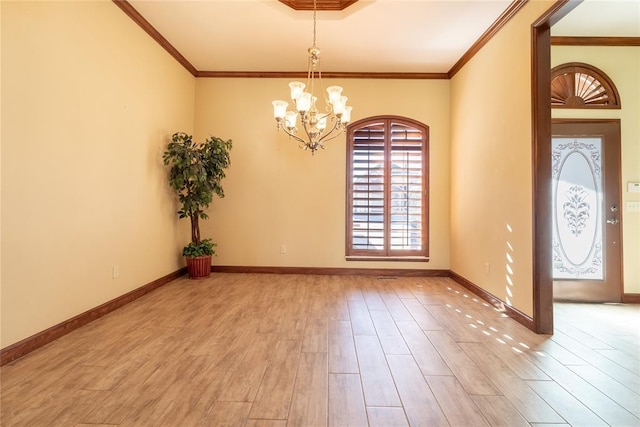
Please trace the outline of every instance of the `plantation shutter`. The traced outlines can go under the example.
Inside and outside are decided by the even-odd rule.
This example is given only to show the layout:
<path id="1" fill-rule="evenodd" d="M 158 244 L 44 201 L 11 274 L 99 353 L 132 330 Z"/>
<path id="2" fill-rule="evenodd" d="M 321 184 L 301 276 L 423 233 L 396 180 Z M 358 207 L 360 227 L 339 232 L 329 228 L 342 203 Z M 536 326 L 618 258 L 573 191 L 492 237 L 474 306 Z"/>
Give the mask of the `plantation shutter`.
<path id="1" fill-rule="evenodd" d="M 427 155 L 427 127 L 416 122 L 393 118 L 376 118 L 352 124 L 348 131 L 347 224 L 347 256 L 398 257 L 427 255 Z"/>
<path id="2" fill-rule="evenodd" d="M 409 252 L 420 251 L 423 245 L 422 236 L 423 232 L 422 221 L 424 204 L 423 203 L 423 136 L 421 131 L 399 123 L 391 123 L 391 141 L 390 154 L 391 172 L 390 195 L 390 247 L 390 252 Z"/>
<path id="3" fill-rule="evenodd" d="M 385 217 L 385 133 L 384 122 L 379 122 L 356 130 L 353 138 L 352 185 L 352 196 L 353 204 L 351 214 L 353 227 L 352 234 L 354 250 L 378 251 L 382 253 L 386 236 L 384 227 Z"/>

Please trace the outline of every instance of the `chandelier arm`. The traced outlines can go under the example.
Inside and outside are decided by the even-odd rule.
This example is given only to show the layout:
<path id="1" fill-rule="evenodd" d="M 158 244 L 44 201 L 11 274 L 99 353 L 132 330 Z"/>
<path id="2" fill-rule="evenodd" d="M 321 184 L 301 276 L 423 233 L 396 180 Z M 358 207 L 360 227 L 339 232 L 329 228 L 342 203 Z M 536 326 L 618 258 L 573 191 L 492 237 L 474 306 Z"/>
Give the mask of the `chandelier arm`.
<path id="1" fill-rule="evenodd" d="M 290 137 L 301 143 L 306 145 L 306 141 L 294 133 L 287 130 L 287 128 L 283 126 L 283 127 L 280 128 Z"/>
<path id="2" fill-rule="evenodd" d="M 305 145 L 314 145 L 316 141 L 318 138 L 313 138 L 309 129 L 309 120 L 307 119 L 308 120 L 303 120 L 302 123 L 304 130 L 308 138 L 308 142 L 305 143 Z M 320 133 L 317 134 L 320 135 Z"/>
<path id="3" fill-rule="evenodd" d="M 334 121 L 335 121 L 335 116 L 332 115 L 333 110 L 330 106 L 327 108 L 331 108 L 332 109 L 328 112 L 322 114 L 318 113 L 318 121 L 319 121 L 325 118 L 329 118 Z"/>
<path id="4" fill-rule="evenodd" d="M 323 96 L 326 105 L 328 105 L 331 110 L 327 115 L 331 114 L 333 110 L 332 106 L 328 102 L 327 94 L 322 79 L 322 72 L 319 68 L 317 71 L 318 75 L 318 80 L 320 87 L 320 92 Z"/>
<path id="5" fill-rule="evenodd" d="M 318 140 L 318 142 L 328 141 L 335 138 L 339 136 L 342 131 L 341 127 L 341 123 L 339 121 L 335 116 L 331 116 L 331 122 L 333 122 L 333 124 L 331 128 L 327 130 L 322 134 Z M 336 134 L 332 136 L 332 134 L 337 131 L 337 133 Z"/>
<path id="6" fill-rule="evenodd" d="M 299 148 L 306 150 L 310 149 L 314 154 L 318 147 L 325 148 L 317 141 L 314 142 L 312 138 L 308 129 L 308 120 L 304 120 L 302 123 L 305 133 L 307 136 L 308 140 L 305 140 L 294 133 L 289 131 L 286 127 L 282 127 L 283 131 L 298 142 L 300 143 Z"/>
<path id="7" fill-rule="evenodd" d="M 333 132 L 336 130 L 334 129 L 329 133 L 323 136 L 318 143 L 322 143 L 323 145 L 325 142 L 332 141 L 330 140 L 335 139 L 341 135 L 342 135 L 342 132 L 338 131 L 339 132 Z"/>
<path id="8" fill-rule="evenodd" d="M 304 150 L 311 150 L 313 153 L 316 149 L 317 148 L 313 148 L 313 146 L 308 143 L 305 142 L 304 144 L 298 146 L 298 148 L 300 148 Z"/>
<path id="9" fill-rule="evenodd" d="M 339 129 L 337 133 L 333 133 L 337 130 L 334 128 L 328 133 L 323 136 L 319 141 L 319 143 L 322 143 L 330 141 L 336 138 L 342 134 L 342 133 Z"/>

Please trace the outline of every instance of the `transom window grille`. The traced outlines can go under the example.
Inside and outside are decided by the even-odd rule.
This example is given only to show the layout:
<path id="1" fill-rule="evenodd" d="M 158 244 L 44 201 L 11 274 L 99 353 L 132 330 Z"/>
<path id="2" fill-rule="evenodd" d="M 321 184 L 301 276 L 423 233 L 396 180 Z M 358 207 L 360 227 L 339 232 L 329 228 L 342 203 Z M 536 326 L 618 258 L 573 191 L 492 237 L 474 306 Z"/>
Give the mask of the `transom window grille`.
<path id="1" fill-rule="evenodd" d="M 358 121 L 348 126 L 347 161 L 347 230 L 346 255 L 356 257 L 426 257 L 428 253 L 428 127 L 414 120 L 392 116 L 381 116 Z"/>
<path id="2" fill-rule="evenodd" d="M 602 71 L 590 65 L 581 63 L 568 63 L 554 67 L 551 71 L 551 107 L 556 108 L 610 108 L 617 109 L 621 108 L 619 95 L 615 86 L 609 77 Z"/>

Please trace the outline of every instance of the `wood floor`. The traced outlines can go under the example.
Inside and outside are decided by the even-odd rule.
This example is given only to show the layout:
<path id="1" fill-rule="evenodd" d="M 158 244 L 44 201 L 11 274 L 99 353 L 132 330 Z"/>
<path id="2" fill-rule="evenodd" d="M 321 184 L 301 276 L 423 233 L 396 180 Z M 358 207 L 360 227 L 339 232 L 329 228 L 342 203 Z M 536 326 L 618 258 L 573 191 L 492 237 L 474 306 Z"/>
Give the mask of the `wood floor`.
<path id="1" fill-rule="evenodd" d="M 210 280 L 196 282 L 180 279 L 2 368 L 1 426 L 357 426 L 527 426 L 531 425 L 616 426 L 640 426 L 640 310 L 639 306 L 558 304 L 555 311 L 556 333 L 552 337 L 535 335 L 447 278 L 378 278 L 374 277 L 237 274 L 213 274 Z"/>

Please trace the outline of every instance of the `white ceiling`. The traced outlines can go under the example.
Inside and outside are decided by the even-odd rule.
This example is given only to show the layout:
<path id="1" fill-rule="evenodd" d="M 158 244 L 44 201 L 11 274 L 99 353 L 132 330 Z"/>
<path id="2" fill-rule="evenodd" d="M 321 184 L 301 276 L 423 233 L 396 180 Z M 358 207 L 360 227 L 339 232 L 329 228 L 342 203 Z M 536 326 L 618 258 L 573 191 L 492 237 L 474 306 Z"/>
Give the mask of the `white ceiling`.
<path id="1" fill-rule="evenodd" d="M 585 0 L 570 13 L 553 26 L 551 30 L 552 36 L 599 36 L 622 37 L 640 37 L 640 0 Z"/>
<path id="2" fill-rule="evenodd" d="M 503 12 L 511 4 L 511 0 L 361 0 L 341 11 L 317 11 L 317 46 L 322 50 L 321 69 L 326 72 L 446 73 Z M 305 71 L 307 67 L 307 49 L 313 44 L 313 11 L 296 11 L 276 0 L 129 0 L 130 4 L 157 30 L 199 71 L 256 72 Z M 640 0 L 587 0 L 553 28 L 553 35 L 640 36 Z M 594 16 L 609 23 L 590 27 L 584 24 Z"/>

